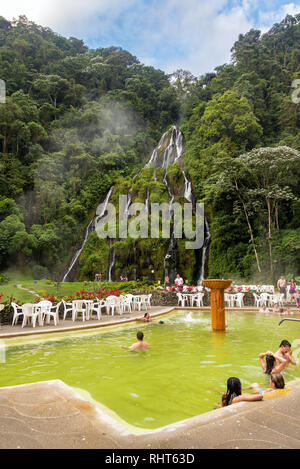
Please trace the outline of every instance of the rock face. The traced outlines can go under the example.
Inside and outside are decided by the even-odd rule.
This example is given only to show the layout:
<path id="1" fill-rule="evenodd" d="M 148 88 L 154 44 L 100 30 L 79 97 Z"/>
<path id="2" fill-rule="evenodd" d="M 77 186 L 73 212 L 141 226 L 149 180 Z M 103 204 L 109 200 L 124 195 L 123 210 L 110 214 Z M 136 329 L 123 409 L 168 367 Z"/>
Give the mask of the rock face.
<path id="1" fill-rule="evenodd" d="M 130 280 L 163 280 L 167 274 L 172 284 L 177 273 L 190 283 L 200 284 L 206 273 L 209 247 L 209 227 L 208 220 L 204 219 L 204 241 L 203 248 L 193 250 L 185 248 L 186 238 L 178 238 L 175 232 L 174 204 L 178 203 L 182 206 L 189 203 L 195 206 L 191 182 L 188 178 L 184 169 L 184 137 L 178 126 L 174 126 L 163 134 L 158 145 L 153 151 L 144 168 L 130 180 L 126 179 L 122 182 L 118 182 L 108 192 L 95 217 L 88 225 L 82 245 L 78 248 L 66 269 L 63 280 L 68 281 L 78 278 L 93 278 L 96 272 L 102 272 L 106 280 L 118 280 L 121 276 L 126 277 Z M 144 217 L 141 221 L 148 226 L 148 236 L 136 238 L 116 238 L 108 239 L 106 249 L 97 240 L 95 230 L 105 215 L 108 201 L 116 207 L 117 225 L 119 220 L 119 199 L 121 195 L 126 197 L 126 205 L 123 211 L 129 224 L 135 219 L 137 213 L 131 212 L 134 203 L 138 202 L 144 204 Z M 165 214 L 160 216 L 160 226 L 164 215 L 170 222 L 169 236 L 163 236 L 160 231 L 159 237 L 151 237 L 151 204 L 160 204 L 165 203 L 167 208 Z M 93 264 L 90 251 L 97 253 L 98 265 L 96 260 Z M 105 269 L 98 267 L 105 265 Z"/>

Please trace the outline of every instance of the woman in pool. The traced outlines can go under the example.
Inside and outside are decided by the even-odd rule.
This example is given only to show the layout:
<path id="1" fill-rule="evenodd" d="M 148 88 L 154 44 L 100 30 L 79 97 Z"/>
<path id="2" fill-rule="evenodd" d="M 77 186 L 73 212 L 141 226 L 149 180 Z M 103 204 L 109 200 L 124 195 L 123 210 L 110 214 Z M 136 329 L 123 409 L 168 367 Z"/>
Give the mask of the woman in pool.
<path id="1" fill-rule="evenodd" d="M 149 322 L 152 321 L 152 318 L 151 318 L 149 313 L 146 312 L 144 315 L 145 316 L 141 318 L 137 318 L 137 320 L 145 322 Z"/>
<path id="2" fill-rule="evenodd" d="M 256 392 L 252 394 L 242 394 L 241 382 L 237 377 L 232 377 L 227 380 L 227 391 L 223 394 L 222 398 L 222 402 L 221 406 L 223 407 L 240 402 L 247 401 L 259 401 L 263 399 L 262 391 Z"/>
<path id="3" fill-rule="evenodd" d="M 261 353 L 259 354 L 259 358 L 262 369 L 263 370 L 265 374 L 278 373 L 280 373 L 285 367 L 287 363 L 287 361 L 283 358 L 277 355 L 273 354 L 273 352 L 269 351 L 265 352 L 267 353 Z"/>
<path id="4" fill-rule="evenodd" d="M 253 389 L 256 393 L 260 393 L 263 395 L 273 392 L 279 389 L 284 389 L 285 387 L 285 382 L 283 377 L 281 373 L 275 373 L 275 372 L 270 374 L 270 379 L 269 384 L 270 382 L 270 387 L 264 390 L 263 391 L 258 383 L 254 383 L 252 384 L 248 387 L 245 389 Z"/>
<path id="5" fill-rule="evenodd" d="M 280 313 L 281 311 L 281 309 L 278 303 L 275 303 L 274 307 L 273 308 L 273 313 Z"/>

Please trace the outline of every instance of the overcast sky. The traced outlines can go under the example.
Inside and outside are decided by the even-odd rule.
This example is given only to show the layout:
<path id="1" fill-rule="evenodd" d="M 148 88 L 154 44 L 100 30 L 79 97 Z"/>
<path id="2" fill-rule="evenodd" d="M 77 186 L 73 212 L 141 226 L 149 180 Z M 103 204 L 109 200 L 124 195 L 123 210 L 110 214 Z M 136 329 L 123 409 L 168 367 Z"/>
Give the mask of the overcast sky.
<path id="1" fill-rule="evenodd" d="M 141 62 L 161 69 L 169 73 L 180 68 L 191 71 L 196 76 L 212 71 L 215 67 L 230 61 L 230 49 L 240 33 L 244 33 L 253 27 L 265 31 L 276 22 L 280 22 L 287 14 L 300 13 L 300 0 L 289 2 L 282 0 L 112 0 L 53 0 L 49 1 L 31 0 L 10 0 L 1 3 L 0 14 L 10 20 L 14 17 L 24 14 L 31 20 L 49 28 L 66 37 L 73 36 L 82 39 L 90 48 L 105 47 L 113 45 L 122 47 L 135 55 Z"/>

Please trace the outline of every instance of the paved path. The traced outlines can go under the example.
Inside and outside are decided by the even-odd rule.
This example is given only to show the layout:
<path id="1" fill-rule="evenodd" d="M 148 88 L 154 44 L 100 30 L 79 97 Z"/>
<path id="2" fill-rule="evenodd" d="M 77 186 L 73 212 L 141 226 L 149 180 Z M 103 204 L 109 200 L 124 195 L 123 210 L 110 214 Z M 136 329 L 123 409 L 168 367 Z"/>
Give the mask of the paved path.
<path id="1" fill-rule="evenodd" d="M 39 297 L 39 295 L 34 291 L 26 288 L 19 284 L 18 283 L 17 288 L 20 289 L 24 290 L 26 291 L 37 297 Z"/>

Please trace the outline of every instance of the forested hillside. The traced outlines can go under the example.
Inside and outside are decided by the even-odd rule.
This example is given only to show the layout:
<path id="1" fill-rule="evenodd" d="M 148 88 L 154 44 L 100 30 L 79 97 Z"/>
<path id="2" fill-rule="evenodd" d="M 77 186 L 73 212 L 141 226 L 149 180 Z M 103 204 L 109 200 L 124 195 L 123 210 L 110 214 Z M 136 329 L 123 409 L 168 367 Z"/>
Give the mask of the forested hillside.
<path id="1" fill-rule="evenodd" d="M 300 15 L 287 17 L 264 34 L 254 30 L 240 36 L 232 47 L 232 63 L 218 66 L 214 72 L 195 78 L 187 71 L 180 70 L 169 76 L 162 71 L 144 65 L 127 51 L 115 47 L 90 50 L 80 39 L 63 37 L 22 17 L 12 23 L 0 16 L 0 79 L 5 80 L 7 91 L 6 105 L 0 103 L 0 272 L 13 265 L 21 269 L 29 267 L 34 278 L 60 278 L 76 244 L 83 238 L 85 228 L 108 189 L 120 178 L 130 181 L 144 165 L 163 133 L 174 123 L 179 123 L 185 138 L 185 168 L 197 200 L 204 202 L 211 236 L 207 274 L 211 277 L 232 277 L 238 279 L 272 279 L 282 272 L 289 275 L 300 275 L 300 182 L 300 104 L 292 100 L 292 83 L 300 77 Z M 91 266 L 94 253 L 92 241 L 83 257 Z M 93 276 L 92 267 L 83 271 L 85 276 Z M 94 271 L 104 268 L 96 265 Z M 267 178 L 262 177 L 266 168 Z"/>
<path id="2" fill-rule="evenodd" d="M 114 47 L 104 49 L 90 50 L 77 38 L 67 39 L 22 17 L 11 23 L 0 16 L 0 78 L 6 82 L 7 94 L 6 104 L 0 106 L 0 271 L 13 264 L 22 269 L 25 265 L 31 268 L 35 277 L 58 276 L 69 258 L 72 247 L 83 235 L 83 231 L 100 200 L 117 176 L 130 174 L 141 166 L 160 137 L 162 130 L 178 119 L 179 107 L 176 90 L 170 85 L 168 77 L 164 72 L 143 65 L 127 51 Z"/>
<path id="3" fill-rule="evenodd" d="M 211 223 L 211 238 L 209 264 L 209 274 L 212 278 L 231 276 L 242 279 L 274 280 L 278 274 L 284 273 L 289 277 L 300 274 L 300 184 L 300 161 L 299 157 L 300 143 L 300 103 L 292 100 L 294 80 L 300 79 L 300 16 L 287 16 L 280 24 L 276 24 L 266 33 L 261 35 L 260 31 L 252 30 L 239 38 L 232 48 L 232 63 L 217 67 L 215 73 L 209 73 L 195 81 L 188 73 L 178 74 L 177 87 L 183 92 L 182 105 L 185 116 L 181 126 L 186 138 L 186 152 L 185 159 L 197 198 L 205 202 L 206 211 Z M 263 147 L 263 151 L 254 150 Z M 278 151 L 273 147 L 282 147 Z M 300 82 L 295 82 L 299 89 Z"/>

